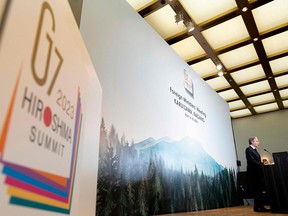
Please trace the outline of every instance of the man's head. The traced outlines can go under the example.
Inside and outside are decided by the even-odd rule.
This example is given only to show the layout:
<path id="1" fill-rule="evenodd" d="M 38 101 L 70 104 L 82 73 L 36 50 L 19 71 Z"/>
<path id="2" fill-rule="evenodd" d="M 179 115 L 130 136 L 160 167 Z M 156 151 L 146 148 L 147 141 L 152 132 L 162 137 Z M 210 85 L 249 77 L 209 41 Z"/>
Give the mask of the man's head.
<path id="1" fill-rule="evenodd" d="M 249 145 L 251 145 L 256 148 L 259 146 L 260 142 L 257 137 L 253 137 L 249 138 L 248 142 L 249 140 Z"/>

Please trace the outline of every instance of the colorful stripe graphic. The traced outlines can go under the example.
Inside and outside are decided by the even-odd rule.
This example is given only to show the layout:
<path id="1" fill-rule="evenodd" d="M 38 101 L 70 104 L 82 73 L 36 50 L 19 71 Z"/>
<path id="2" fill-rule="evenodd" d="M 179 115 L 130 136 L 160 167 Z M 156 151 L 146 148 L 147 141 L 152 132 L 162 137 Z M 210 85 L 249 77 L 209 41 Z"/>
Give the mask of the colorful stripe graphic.
<path id="1" fill-rule="evenodd" d="M 13 93 L 8 110 L 3 127 L 2 132 L 1 130 L 0 145 L 0 161 L 3 156 L 3 153 L 6 140 L 8 132 L 10 120 L 11 120 L 12 113 L 15 101 L 17 91 L 19 83 L 21 73 L 22 69 L 22 65 L 21 64 L 16 82 L 16 84 L 14 88 Z"/>
<path id="2" fill-rule="evenodd" d="M 72 198 L 75 175 L 79 145 L 82 117 L 82 110 L 80 92 L 78 88 L 77 103 L 77 107 L 76 111 L 72 153 L 71 157 L 69 178 L 66 178 L 42 171 L 33 169 L 16 164 L 11 163 L 3 160 L 4 148 L 11 118 L 20 76 L 21 70 L 20 70 L 10 103 L 7 115 L 1 132 L 0 143 L 0 162 L 4 164 L 2 172 L 6 176 L 5 183 L 8 187 L 7 190 L 7 194 L 11 196 L 10 200 L 10 204 L 18 205 L 27 207 L 34 208 L 66 214 L 70 213 Z"/>

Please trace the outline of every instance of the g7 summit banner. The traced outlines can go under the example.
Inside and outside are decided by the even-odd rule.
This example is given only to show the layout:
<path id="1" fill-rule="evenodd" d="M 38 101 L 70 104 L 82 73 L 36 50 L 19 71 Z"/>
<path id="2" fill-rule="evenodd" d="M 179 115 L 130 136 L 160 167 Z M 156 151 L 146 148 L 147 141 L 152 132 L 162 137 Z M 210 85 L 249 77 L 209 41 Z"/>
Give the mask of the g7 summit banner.
<path id="1" fill-rule="evenodd" d="M 2 173 L 0 173 L 0 207 L 1 215 L 40 215 L 63 214 L 80 215 L 82 203 L 95 199 L 96 193 L 96 181 L 89 184 L 82 184 L 79 173 L 96 178 L 97 172 L 98 136 L 87 124 L 92 120 L 95 127 L 99 128 L 100 122 L 101 88 L 95 72 L 86 50 L 73 16 L 67 1 L 13 1 L 5 2 L 5 11 L 1 17 L 0 60 L 0 107 L 1 111 L 0 120 L 0 166 Z M 89 162 L 89 166 L 94 167 L 94 171 L 82 169 L 85 165 L 85 152 L 90 152 L 96 159 Z M 81 190 L 88 190 L 90 186 L 90 193 L 83 196 L 80 203 Z M 94 204 L 87 215 L 94 215 L 95 208 Z"/>

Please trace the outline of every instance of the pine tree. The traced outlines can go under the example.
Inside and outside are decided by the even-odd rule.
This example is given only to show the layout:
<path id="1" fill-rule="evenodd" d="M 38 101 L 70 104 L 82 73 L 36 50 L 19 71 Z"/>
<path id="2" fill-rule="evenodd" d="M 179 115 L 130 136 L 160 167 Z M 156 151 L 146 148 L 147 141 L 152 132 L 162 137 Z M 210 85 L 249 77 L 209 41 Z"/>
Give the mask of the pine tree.
<path id="1" fill-rule="evenodd" d="M 138 195 L 136 203 L 136 214 L 134 215 L 141 216 L 147 216 L 148 214 L 148 210 L 146 200 L 146 191 L 145 182 L 146 181 L 142 180 L 139 186 L 138 193 Z"/>
<path id="2" fill-rule="evenodd" d="M 158 160 L 157 161 L 157 157 L 154 155 L 150 155 L 150 159 L 148 173 L 148 194 L 149 210 L 149 214 L 152 215 L 159 213 L 160 207 L 160 201 L 162 197 L 162 189 L 160 179 L 160 170 L 162 169 L 161 167 L 159 171 L 159 167 L 156 165 Z"/>
<path id="3" fill-rule="evenodd" d="M 101 155 L 101 165 L 98 172 L 99 173 L 97 191 L 97 206 L 96 210 L 98 215 L 104 216 L 113 215 L 113 213 L 117 207 L 117 201 L 115 198 L 115 193 L 119 188 L 118 167 L 119 161 L 115 151 L 115 147 L 117 144 L 118 138 L 115 130 L 113 126 L 112 126 L 110 131 L 109 138 L 102 137 L 100 140 L 104 142 L 103 147 L 105 151 L 104 155 Z M 102 120 L 101 129 L 105 137 L 107 135 L 105 127 L 104 120 Z M 107 144 L 106 142 L 107 139 Z"/>

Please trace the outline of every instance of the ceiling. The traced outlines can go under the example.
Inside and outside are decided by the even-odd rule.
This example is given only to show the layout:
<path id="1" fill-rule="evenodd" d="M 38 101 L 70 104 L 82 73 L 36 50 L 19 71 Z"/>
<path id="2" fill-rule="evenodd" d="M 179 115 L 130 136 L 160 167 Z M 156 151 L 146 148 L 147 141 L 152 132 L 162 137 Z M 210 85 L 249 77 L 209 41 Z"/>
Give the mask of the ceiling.
<path id="1" fill-rule="evenodd" d="M 139 13 L 187 64 L 205 80 L 229 105 L 231 117 L 236 118 L 260 114 L 288 108 L 288 0 L 187 0 L 126 0 L 130 5 Z M 185 24 L 175 23 L 175 14 L 182 14 Z M 192 22 L 195 26 L 195 30 L 187 31 Z M 215 65 L 222 64 L 222 69 L 218 70 Z M 225 74 L 221 76 L 217 75 L 221 70 Z"/>

